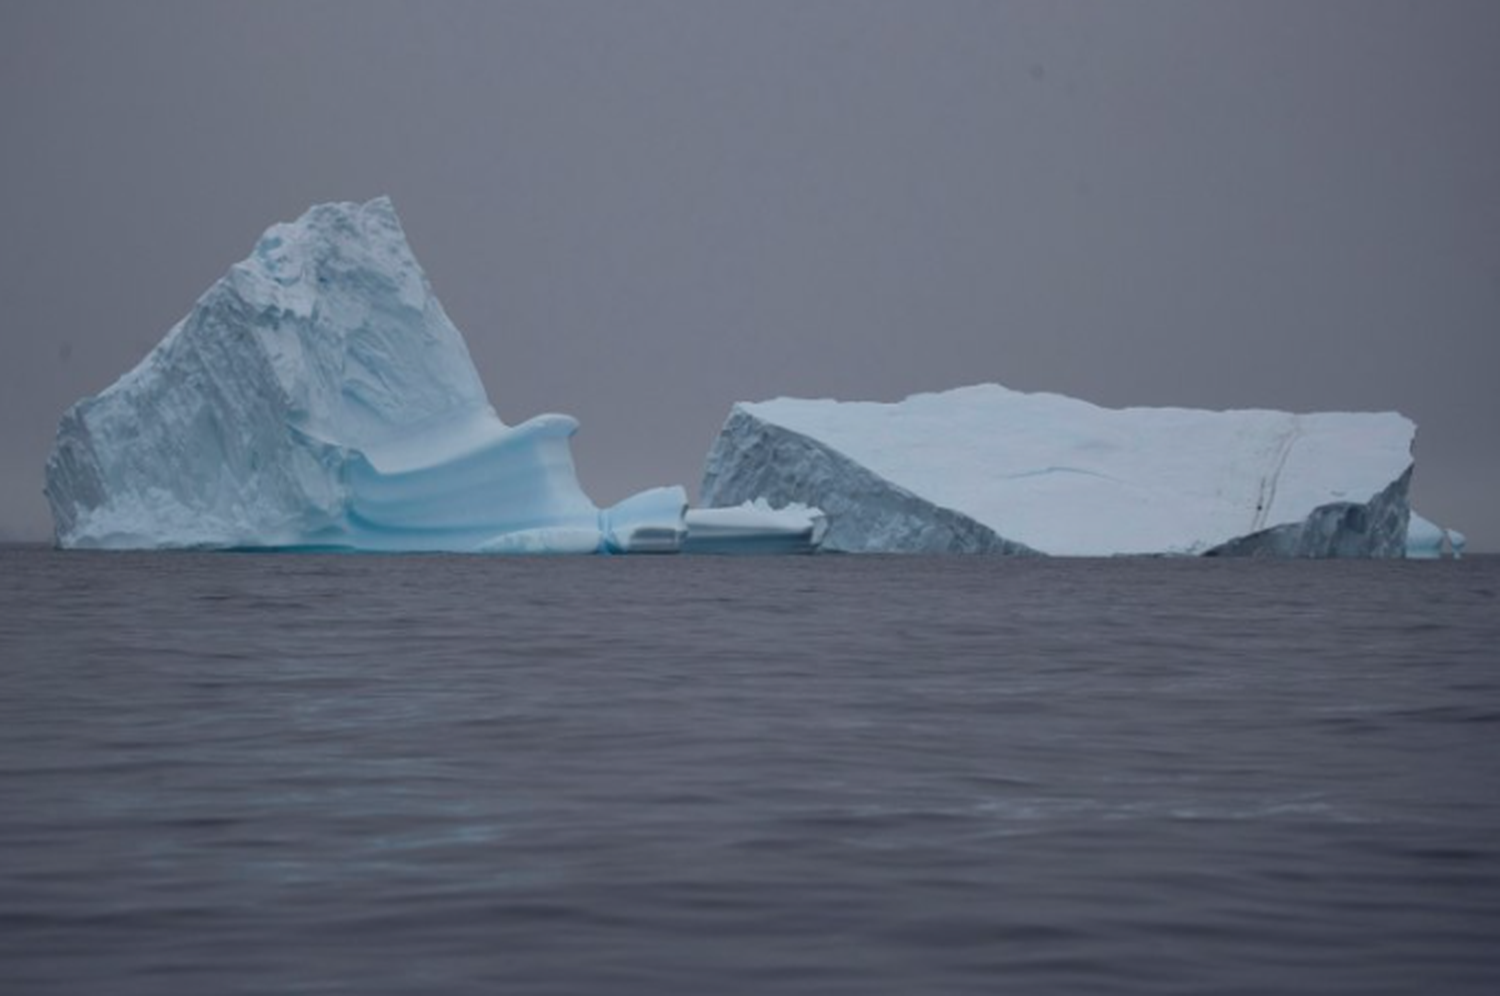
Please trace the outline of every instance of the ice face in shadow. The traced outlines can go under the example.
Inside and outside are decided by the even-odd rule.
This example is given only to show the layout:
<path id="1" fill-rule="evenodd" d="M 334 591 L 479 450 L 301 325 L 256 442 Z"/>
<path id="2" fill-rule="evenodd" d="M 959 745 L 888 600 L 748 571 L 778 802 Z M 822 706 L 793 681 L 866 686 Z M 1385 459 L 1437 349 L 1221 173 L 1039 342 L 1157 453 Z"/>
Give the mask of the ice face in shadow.
<path id="1" fill-rule="evenodd" d="M 855 552 L 970 552 L 1069 555 L 1170 554 L 1304 556 L 1402 556 L 1405 551 L 1413 423 L 1396 413 L 1295 414 L 1262 410 L 1218 412 L 1170 408 L 1107 409 L 1055 394 L 1026 394 L 990 384 L 914 396 L 895 404 L 784 399 L 735 405 L 707 457 L 700 499 L 707 506 L 733 505 L 754 498 L 819 506 L 829 518 L 822 549 Z"/>
<path id="2" fill-rule="evenodd" d="M 406 551 L 628 552 L 680 543 L 686 496 L 681 488 L 659 489 L 600 513 L 578 484 L 568 443 L 578 424 L 566 415 L 543 415 L 511 428 L 496 417 L 458 330 L 447 317 L 413 256 L 388 198 L 365 203 L 324 204 L 266 232 L 249 258 L 231 268 L 142 362 L 99 395 L 77 402 L 63 417 L 47 467 L 46 485 L 58 546 L 103 548 L 319 548 Z"/>

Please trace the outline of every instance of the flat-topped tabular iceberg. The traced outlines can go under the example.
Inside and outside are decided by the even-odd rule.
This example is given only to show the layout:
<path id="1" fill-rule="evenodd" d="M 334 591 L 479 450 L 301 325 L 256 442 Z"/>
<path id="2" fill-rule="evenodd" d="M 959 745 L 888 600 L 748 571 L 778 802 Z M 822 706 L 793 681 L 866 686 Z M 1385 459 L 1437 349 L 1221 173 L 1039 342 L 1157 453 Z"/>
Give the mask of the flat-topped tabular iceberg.
<path id="1" fill-rule="evenodd" d="M 501 423 L 490 404 L 461 335 L 447 317 L 410 249 L 388 198 L 365 204 L 326 204 L 265 232 L 249 258 L 231 268 L 139 364 L 102 393 L 76 403 L 63 417 L 47 467 L 46 486 L 59 546 L 102 548 L 206 547 L 211 548 L 317 547 L 370 550 L 571 552 L 677 549 L 684 532 L 685 491 L 656 488 L 601 512 L 578 485 L 568 441 L 578 426 L 568 415 L 541 415 L 513 428 Z"/>
<path id="2" fill-rule="evenodd" d="M 991 384 L 916 395 L 894 404 L 785 399 L 735 405 L 707 458 L 700 496 L 705 506 L 732 505 L 754 498 L 818 506 L 829 518 L 822 549 L 855 552 L 975 552 L 1068 555 L 1171 554 L 1314 556 L 1402 556 L 1406 545 L 1413 423 L 1397 413 L 1294 414 L 1262 410 L 1217 412 L 1171 408 L 1107 409 L 1056 394 L 1026 394 Z"/>

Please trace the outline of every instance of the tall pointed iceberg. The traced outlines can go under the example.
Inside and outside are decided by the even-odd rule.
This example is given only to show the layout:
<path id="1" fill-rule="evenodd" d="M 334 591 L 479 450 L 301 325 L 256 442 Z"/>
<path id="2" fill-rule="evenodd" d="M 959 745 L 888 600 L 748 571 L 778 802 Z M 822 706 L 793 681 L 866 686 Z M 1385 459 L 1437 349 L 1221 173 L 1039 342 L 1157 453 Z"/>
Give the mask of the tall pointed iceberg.
<path id="1" fill-rule="evenodd" d="M 461 335 L 444 312 L 408 245 L 392 204 L 384 197 L 365 203 L 323 204 L 264 233 L 249 258 L 233 266 L 135 368 L 97 396 L 79 401 L 63 416 L 45 474 L 58 546 L 91 548 L 236 547 L 317 547 L 374 550 L 577 552 L 677 548 L 687 499 L 681 488 L 654 489 L 601 512 L 579 487 L 568 444 L 578 424 L 565 415 L 541 415 L 513 428 L 502 423 L 491 406 Z"/>

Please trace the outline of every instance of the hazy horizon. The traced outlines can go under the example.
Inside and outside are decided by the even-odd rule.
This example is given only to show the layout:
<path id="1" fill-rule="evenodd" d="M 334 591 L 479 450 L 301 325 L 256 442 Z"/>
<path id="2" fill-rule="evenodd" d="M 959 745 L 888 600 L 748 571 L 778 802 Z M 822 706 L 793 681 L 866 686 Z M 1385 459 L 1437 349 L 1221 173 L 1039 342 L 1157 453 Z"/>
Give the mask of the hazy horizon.
<path id="1" fill-rule="evenodd" d="M 176 0 L 124 4 L 19 2 L 0 9 L 0 123 L 7 137 L 0 194 L 0 291 L 8 305 L 0 380 L 0 539 L 48 538 L 42 471 L 62 411 L 130 369 L 267 228 L 323 201 L 392 196 L 416 255 L 467 343 L 495 407 L 507 423 L 558 410 L 581 419 L 573 451 L 585 489 L 601 504 L 657 483 L 697 486 L 702 459 L 732 403 L 784 395 L 883 400 L 984 381 L 1072 395 L 1103 405 L 1401 411 L 1419 424 L 1412 507 L 1469 535 L 1471 551 L 1500 551 L 1499 393 L 1490 385 L 1500 361 L 1500 136 L 1491 105 L 1500 88 L 1500 7 L 1482 2 L 1130 3 L 675 2 L 206 4 Z"/>

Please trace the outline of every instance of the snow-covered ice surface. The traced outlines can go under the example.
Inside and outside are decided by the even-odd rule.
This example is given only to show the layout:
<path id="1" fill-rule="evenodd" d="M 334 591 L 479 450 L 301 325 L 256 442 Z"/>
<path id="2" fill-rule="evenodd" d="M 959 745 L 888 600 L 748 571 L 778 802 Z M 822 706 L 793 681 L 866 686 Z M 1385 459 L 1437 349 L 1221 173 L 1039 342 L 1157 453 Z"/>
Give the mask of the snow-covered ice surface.
<path id="1" fill-rule="evenodd" d="M 682 546 L 682 552 L 728 554 L 810 553 L 819 549 L 827 527 L 826 516 L 818 509 L 795 503 L 776 508 L 762 498 L 731 507 L 689 509 L 686 515 L 687 535 Z"/>
<path id="2" fill-rule="evenodd" d="M 819 506 L 829 518 L 822 549 L 861 552 L 985 552 L 1066 555 L 1181 554 L 1316 556 L 1401 556 L 1405 551 L 1413 423 L 1395 412 L 1294 414 L 1270 410 L 1209 411 L 1168 408 L 1108 409 L 1057 394 L 1024 393 L 987 383 L 885 403 L 787 399 L 735 405 L 707 458 L 701 492 L 704 506 L 732 505 L 754 498 Z"/>
<path id="3" fill-rule="evenodd" d="M 600 512 L 579 487 L 568 442 L 578 423 L 565 415 L 542 415 L 511 428 L 496 417 L 459 331 L 448 319 L 412 253 L 389 199 L 322 205 L 265 232 L 249 258 L 233 266 L 141 362 L 99 395 L 79 401 L 63 417 L 47 467 L 46 488 L 60 547 L 123 548 L 204 547 L 306 547 L 384 550 L 575 552 L 675 549 L 682 536 L 686 494 L 681 488 L 655 489 Z"/>

